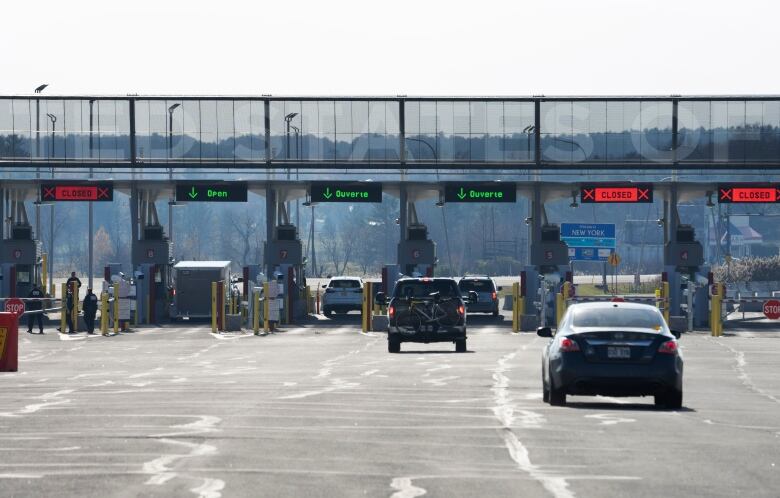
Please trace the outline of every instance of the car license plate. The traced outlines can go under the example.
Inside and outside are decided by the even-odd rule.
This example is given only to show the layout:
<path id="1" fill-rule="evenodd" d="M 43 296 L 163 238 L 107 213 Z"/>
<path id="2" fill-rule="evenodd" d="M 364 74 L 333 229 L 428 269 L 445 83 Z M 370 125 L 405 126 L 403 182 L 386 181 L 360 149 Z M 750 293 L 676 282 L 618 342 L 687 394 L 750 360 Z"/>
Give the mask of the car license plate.
<path id="1" fill-rule="evenodd" d="M 607 347 L 607 354 L 608 358 L 617 359 L 629 359 L 631 355 L 630 348 L 628 347 Z"/>

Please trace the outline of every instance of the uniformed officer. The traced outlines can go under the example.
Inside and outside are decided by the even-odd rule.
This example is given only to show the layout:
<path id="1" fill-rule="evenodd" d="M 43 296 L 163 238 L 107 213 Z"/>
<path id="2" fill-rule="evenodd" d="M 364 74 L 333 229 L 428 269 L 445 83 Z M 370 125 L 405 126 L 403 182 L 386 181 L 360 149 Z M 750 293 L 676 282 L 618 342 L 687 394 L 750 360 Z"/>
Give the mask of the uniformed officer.
<path id="1" fill-rule="evenodd" d="M 76 284 L 76 291 L 81 288 L 81 283 L 80 279 L 76 276 L 76 272 L 75 271 L 71 273 L 71 277 L 67 279 L 66 285 L 67 283 L 67 288 L 72 290 L 73 289 L 72 284 L 74 281 Z"/>
<path id="2" fill-rule="evenodd" d="M 45 296 L 36 283 L 34 283 L 31 291 L 29 293 L 27 297 L 33 299 L 26 304 L 26 309 L 29 311 L 38 311 L 43 309 L 42 301 L 41 299 Z M 43 334 L 43 318 L 42 313 L 30 313 L 28 316 L 28 333 L 32 333 L 34 322 L 37 320 L 39 330 L 39 334 Z"/>
<path id="3" fill-rule="evenodd" d="M 98 308 L 98 297 L 93 292 L 93 288 L 88 288 L 83 303 L 83 310 L 88 334 L 94 334 L 95 323 L 95 319 Z"/>

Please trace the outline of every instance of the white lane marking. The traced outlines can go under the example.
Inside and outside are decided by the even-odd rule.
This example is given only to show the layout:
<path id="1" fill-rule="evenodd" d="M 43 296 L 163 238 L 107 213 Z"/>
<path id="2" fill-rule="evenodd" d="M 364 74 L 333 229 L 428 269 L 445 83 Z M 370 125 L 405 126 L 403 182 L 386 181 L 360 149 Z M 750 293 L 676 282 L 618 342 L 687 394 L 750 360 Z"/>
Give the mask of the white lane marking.
<path id="1" fill-rule="evenodd" d="M 44 394 L 35 398 L 43 401 L 43 403 L 38 403 L 27 405 L 22 409 L 14 412 L 0 412 L 0 417 L 15 417 L 35 413 L 43 409 L 53 406 L 70 403 L 71 399 L 61 399 L 60 397 L 74 392 L 73 388 Z"/>
<path id="2" fill-rule="evenodd" d="M 568 488 L 568 483 L 565 477 L 558 476 L 554 476 L 542 471 L 535 465 L 531 463 L 528 451 L 509 428 L 503 428 L 503 439 L 511 457 L 516 463 L 519 469 L 527 473 L 534 479 L 540 482 L 544 488 L 556 498 L 572 498 L 576 495 Z"/>
<path id="3" fill-rule="evenodd" d="M 391 498 L 412 498 L 424 495 L 428 492 L 424 489 L 412 484 L 412 478 L 408 477 L 399 477 L 393 479 L 390 486 L 397 491 L 391 495 Z"/>
<path id="4" fill-rule="evenodd" d="M 494 383 L 492 389 L 494 396 L 494 403 L 493 412 L 495 416 L 502 425 L 501 434 L 510 456 L 520 470 L 528 474 L 556 498 L 573 498 L 575 494 L 569 489 L 567 480 L 563 477 L 555 476 L 541 470 L 531 462 L 527 448 L 520 441 L 512 431 L 512 426 L 515 420 L 515 408 L 510 399 L 508 392 L 509 378 L 504 374 L 510 370 L 508 363 L 521 351 L 526 349 L 530 345 L 526 343 L 520 350 L 504 355 L 493 370 L 493 377 Z M 522 426 L 526 428 L 538 428 L 546 421 L 542 415 L 526 410 L 520 410 Z"/>
<path id="5" fill-rule="evenodd" d="M 736 364 L 734 368 L 738 375 L 738 379 L 742 382 L 744 386 L 755 393 L 760 395 L 776 403 L 780 404 L 780 399 L 755 385 L 754 383 L 745 370 L 747 363 L 744 352 L 736 350 L 736 349 L 716 339 L 715 342 L 733 353 Z"/>
<path id="6" fill-rule="evenodd" d="M 607 402 L 613 403 L 616 404 L 627 404 L 630 402 L 629 401 L 622 399 L 614 397 L 598 395 L 596 397 Z"/>
<path id="7" fill-rule="evenodd" d="M 154 375 L 155 372 L 163 371 L 163 367 L 158 367 L 151 371 L 135 374 L 128 377 L 130 379 L 136 379 Z"/>
<path id="8" fill-rule="evenodd" d="M 424 383 L 428 383 L 434 386 L 439 387 L 447 386 L 447 382 L 460 378 L 460 376 L 446 376 L 445 377 L 426 379 L 421 381 Z"/>
<path id="9" fill-rule="evenodd" d="M 186 356 L 178 357 L 177 356 L 177 360 L 181 361 L 195 359 L 199 357 L 200 355 L 205 353 L 217 346 L 219 344 L 212 344 L 212 345 L 194 353 Z"/>
<path id="10" fill-rule="evenodd" d="M 58 336 L 61 341 L 70 341 L 85 340 L 87 336 L 73 336 L 68 334 L 62 333 L 57 333 Z"/>
<path id="11" fill-rule="evenodd" d="M 183 382 L 187 380 L 187 378 L 183 377 L 176 377 L 178 378 L 171 379 L 170 382 L 174 382 L 178 383 L 179 382 Z"/>
<path id="12" fill-rule="evenodd" d="M 144 484 L 160 486 L 179 476 L 178 472 L 173 471 L 171 466 L 177 461 L 190 458 L 216 455 L 218 452 L 216 447 L 205 443 L 193 443 L 172 438 L 205 434 L 219 431 L 215 426 L 222 421 L 219 417 L 205 415 L 207 416 L 197 416 L 199 420 L 186 424 L 178 424 L 170 427 L 178 430 L 170 433 L 154 435 L 152 437 L 163 443 L 182 447 L 189 449 L 189 453 L 181 453 L 165 454 L 143 464 L 142 471 L 152 476 Z M 202 498 L 219 498 L 226 483 L 218 479 L 204 478 L 204 482 L 198 487 L 190 490 Z"/>
<path id="13" fill-rule="evenodd" d="M 216 339 L 221 340 L 234 340 L 249 337 L 253 337 L 253 334 L 243 334 L 245 333 L 240 334 L 232 333 L 234 334 L 214 333 L 209 334 Z"/>
<path id="14" fill-rule="evenodd" d="M 43 477 L 43 474 L 36 474 L 14 473 L 0 473 L 0 479 L 38 479 Z"/>
<path id="15" fill-rule="evenodd" d="M 200 486 L 190 489 L 193 493 L 197 494 L 199 498 L 221 498 L 221 491 L 224 489 L 225 485 L 224 481 L 218 479 L 206 478 Z"/>
<path id="16" fill-rule="evenodd" d="M 328 379 L 331 385 L 321 388 L 283 396 L 276 399 L 288 400 L 291 399 L 300 399 L 332 392 L 345 389 L 350 389 L 362 385 L 358 382 L 351 382 L 341 378 L 331 378 L 332 371 L 344 360 L 361 352 L 370 348 L 379 340 L 379 336 L 375 337 L 361 349 L 352 350 L 346 353 L 325 361 L 321 363 L 321 367 L 318 373 L 311 379 Z"/>
<path id="17" fill-rule="evenodd" d="M 32 452 L 55 452 L 76 451 L 82 448 L 79 446 L 72 446 L 74 447 L 51 448 L 0 448 L 0 451 L 9 451 Z"/>
<path id="18" fill-rule="evenodd" d="M 629 423 L 636 422 L 636 419 L 626 418 L 611 414 L 606 413 L 602 414 L 595 414 L 585 415 L 585 418 L 590 418 L 600 420 L 599 425 L 615 425 L 619 423 Z"/>
<path id="19" fill-rule="evenodd" d="M 363 377 L 367 377 L 375 374 L 381 370 L 376 369 L 372 369 L 364 372 L 360 375 Z"/>
<path id="20" fill-rule="evenodd" d="M 294 386 L 298 384 L 297 382 L 283 382 L 283 386 L 287 387 L 291 387 Z"/>

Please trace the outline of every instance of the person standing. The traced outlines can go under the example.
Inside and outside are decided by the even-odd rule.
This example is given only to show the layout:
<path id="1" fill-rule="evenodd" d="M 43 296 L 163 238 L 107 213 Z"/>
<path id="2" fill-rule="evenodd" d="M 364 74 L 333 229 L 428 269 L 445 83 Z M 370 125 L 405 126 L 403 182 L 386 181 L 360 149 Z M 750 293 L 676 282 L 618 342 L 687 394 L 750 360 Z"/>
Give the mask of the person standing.
<path id="1" fill-rule="evenodd" d="M 75 290 L 77 293 L 81 286 L 81 282 L 80 279 L 76 276 L 76 272 L 75 271 L 71 273 L 71 277 L 69 278 L 68 279 L 66 283 L 69 290 L 73 290 L 72 283 L 74 282 L 76 283 Z"/>
<path id="2" fill-rule="evenodd" d="M 83 303 L 83 312 L 88 334 L 94 334 L 95 323 L 95 319 L 98 307 L 98 297 L 93 292 L 93 288 L 88 288 Z"/>
<path id="3" fill-rule="evenodd" d="M 44 296 L 37 283 L 34 283 L 31 291 L 29 293 L 27 297 L 31 299 L 26 306 L 27 310 L 35 313 L 28 314 L 28 333 L 33 333 L 32 329 L 35 321 L 37 320 L 37 324 L 39 329 L 39 334 L 43 334 L 43 319 L 42 312 L 38 312 L 43 309 L 42 300 Z"/>

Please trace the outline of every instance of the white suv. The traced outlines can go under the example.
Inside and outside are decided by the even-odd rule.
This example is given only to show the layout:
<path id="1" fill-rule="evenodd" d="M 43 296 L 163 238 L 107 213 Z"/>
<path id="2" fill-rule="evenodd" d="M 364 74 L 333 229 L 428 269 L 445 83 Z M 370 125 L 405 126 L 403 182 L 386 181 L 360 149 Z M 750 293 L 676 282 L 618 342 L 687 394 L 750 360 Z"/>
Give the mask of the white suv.
<path id="1" fill-rule="evenodd" d="M 325 290 L 323 297 L 323 312 L 325 316 L 331 316 L 332 312 L 341 313 L 346 313 L 352 310 L 358 311 L 362 311 L 362 304 L 363 282 L 361 278 L 357 277 L 342 276 L 332 278 L 328 284 L 322 286 Z"/>

